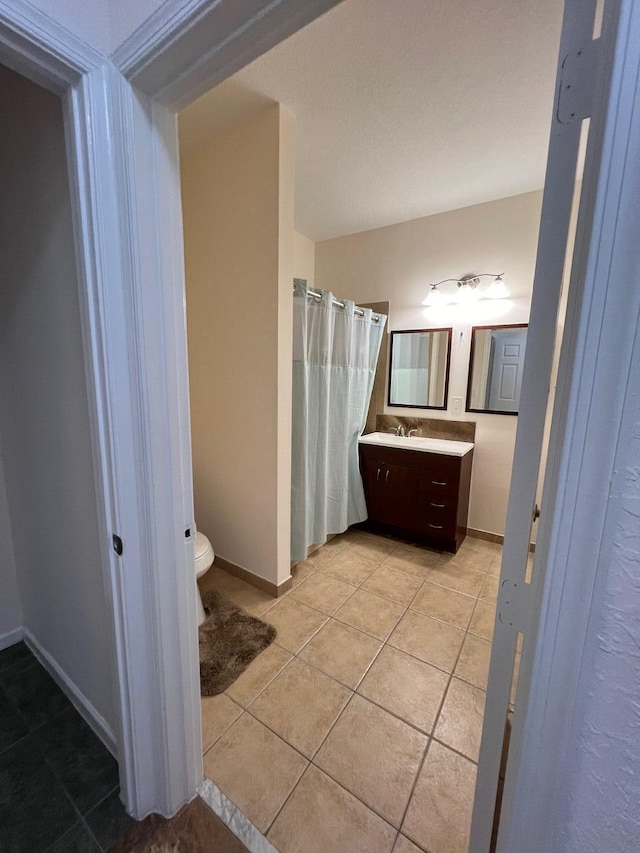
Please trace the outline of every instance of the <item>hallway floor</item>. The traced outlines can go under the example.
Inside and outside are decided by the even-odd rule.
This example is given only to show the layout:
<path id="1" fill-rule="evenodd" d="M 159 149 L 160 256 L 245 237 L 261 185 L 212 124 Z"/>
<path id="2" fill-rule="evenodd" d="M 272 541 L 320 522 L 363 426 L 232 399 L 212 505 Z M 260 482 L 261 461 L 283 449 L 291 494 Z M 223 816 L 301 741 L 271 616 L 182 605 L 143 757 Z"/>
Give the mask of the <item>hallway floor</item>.
<path id="1" fill-rule="evenodd" d="M 329 542 L 294 570 L 294 588 L 278 601 L 214 567 L 206 574 L 202 588 L 216 588 L 239 606 L 276 626 L 279 637 L 223 695 L 202 699 L 205 774 L 281 853 L 323 851 L 375 853 L 462 853 L 467 850 L 502 546 L 469 537 L 455 556 L 352 530 Z"/>
<path id="2" fill-rule="evenodd" d="M 0 651 L 0 850 L 15 853 L 99 853 L 108 850 L 134 822 L 126 813 L 119 797 L 118 767 L 116 761 L 80 716 L 23 642 Z"/>

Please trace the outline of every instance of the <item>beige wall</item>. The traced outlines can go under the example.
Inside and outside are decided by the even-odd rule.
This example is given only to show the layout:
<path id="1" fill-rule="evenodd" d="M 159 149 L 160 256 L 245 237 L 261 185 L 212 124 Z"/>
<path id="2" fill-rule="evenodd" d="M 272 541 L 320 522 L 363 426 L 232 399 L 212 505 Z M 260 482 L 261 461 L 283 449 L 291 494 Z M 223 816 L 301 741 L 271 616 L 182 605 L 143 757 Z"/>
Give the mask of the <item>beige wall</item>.
<path id="1" fill-rule="evenodd" d="M 182 160 L 182 173 L 195 511 L 197 526 L 209 537 L 218 555 L 272 582 L 280 583 L 289 576 L 290 522 L 290 439 L 294 164 L 294 120 L 276 104 L 228 134 L 211 141 Z"/>
<path id="2" fill-rule="evenodd" d="M 294 277 L 297 278 L 305 279 L 311 287 L 314 285 L 315 277 L 315 242 L 298 232 L 294 232 Z"/>
<path id="3" fill-rule="evenodd" d="M 453 326 L 453 336 L 448 411 L 384 408 L 387 413 L 472 420 L 477 423 L 469 518 L 469 527 L 502 534 L 504 530 L 517 417 L 464 413 L 465 406 L 471 326 L 527 322 L 534 271 L 542 193 L 534 192 L 353 235 L 316 243 L 315 270 L 317 288 L 331 288 L 337 295 L 363 303 L 390 300 L 389 330 Z M 470 313 L 457 306 L 433 316 L 421 304 L 430 282 L 474 272 L 503 272 L 513 295 L 511 300 L 481 302 Z M 462 411 L 456 414 L 452 409 L 452 398 L 462 398 Z"/>

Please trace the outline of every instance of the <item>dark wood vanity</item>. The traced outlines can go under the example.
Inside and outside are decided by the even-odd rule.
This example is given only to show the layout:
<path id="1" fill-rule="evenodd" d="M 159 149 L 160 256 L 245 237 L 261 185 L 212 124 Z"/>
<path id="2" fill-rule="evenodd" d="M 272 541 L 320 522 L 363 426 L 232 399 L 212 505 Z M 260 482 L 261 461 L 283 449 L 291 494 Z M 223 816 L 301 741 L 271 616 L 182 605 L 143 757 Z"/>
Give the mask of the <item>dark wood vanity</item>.
<path id="1" fill-rule="evenodd" d="M 439 550 L 456 552 L 466 537 L 473 448 L 463 456 L 456 456 L 360 443 L 360 464 L 369 516 L 366 527 L 392 533 L 404 538 L 429 545 Z"/>

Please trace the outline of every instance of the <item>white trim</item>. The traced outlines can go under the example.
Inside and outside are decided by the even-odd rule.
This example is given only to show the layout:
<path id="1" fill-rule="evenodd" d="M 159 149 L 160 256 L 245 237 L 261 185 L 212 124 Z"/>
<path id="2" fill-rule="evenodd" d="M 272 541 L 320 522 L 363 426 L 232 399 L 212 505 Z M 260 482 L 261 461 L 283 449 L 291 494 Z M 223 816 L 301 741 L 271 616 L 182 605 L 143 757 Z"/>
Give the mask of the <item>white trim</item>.
<path id="1" fill-rule="evenodd" d="M 508 793 L 497 850 L 527 853 L 565 849 L 557 832 L 560 809 L 567 806 L 562 793 L 570 765 L 568 750 L 574 716 L 580 720 L 581 675 L 586 653 L 594 639 L 592 619 L 602 605 L 602 578 L 608 570 L 611 550 L 611 522 L 607 523 L 608 498 L 614 477 L 618 436 L 623 420 L 629 375 L 638 368 L 633 359 L 640 313 L 640 291 L 637 285 L 640 162 L 636 156 L 640 141 L 640 115 L 637 110 L 640 75 L 640 5 L 632 0 L 622 0 L 610 95 L 601 148 L 586 161 L 585 176 L 600 163 L 600 180 L 587 201 L 593 217 L 590 231 L 578 236 L 560 368 L 555 420 L 547 470 L 550 485 L 538 543 L 547 573 L 535 591 L 534 613 L 540 610 L 540 619 L 524 652 L 520 676 L 527 688 L 526 714 L 516 714 L 505 789 Z"/>
<path id="2" fill-rule="evenodd" d="M 566 0 L 560 43 L 547 165 L 523 376 L 497 604 L 471 832 L 470 851 L 484 853 L 490 843 L 518 634 L 522 632 L 527 646 L 532 615 L 532 587 L 526 582 L 533 513 L 536 499 L 557 327 L 557 320 L 578 162 L 582 115 L 576 115 L 573 122 L 561 122 L 559 115 L 563 69 L 567 58 L 580 52 L 601 56 L 592 39 L 596 0 Z M 537 555 L 534 563 L 535 583 L 541 567 L 540 528 Z M 518 707 L 523 703 L 520 689 Z M 548 503 L 543 502 L 543 516 Z"/>
<path id="3" fill-rule="evenodd" d="M 26 77 L 59 95 L 63 95 L 69 86 L 77 82 L 84 73 L 100 65 L 105 60 L 99 54 L 43 12 L 24 0 L 0 0 L 0 53 L 4 64 Z"/>
<path id="4" fill-rule="evenodd" d="M 27 628 L 23 628 L 22 632 L 24 641 L 36 658 L 64 693 L 72 704 L 109 751 L 117 757 L 117 749 L 116 736 L 107 722 L 88 699 L 70 679 L 59 665 Z"/>
<path id="5" fill-rule="evenodd" d="M 168 0 L 114 52 L 112 58 L 122 74 L 140 91 L 175 110 L 182 109 L 213 87 L 337 4 L 340 0 L 248 0 L 242 3 L 232 0 Z"/>
<path id="6" fill-rule="evenodd" d="M 24 636 L 24 630 L 21 626 L 17 628 L 0 635 L 0 651 L 20 642 Z"/>

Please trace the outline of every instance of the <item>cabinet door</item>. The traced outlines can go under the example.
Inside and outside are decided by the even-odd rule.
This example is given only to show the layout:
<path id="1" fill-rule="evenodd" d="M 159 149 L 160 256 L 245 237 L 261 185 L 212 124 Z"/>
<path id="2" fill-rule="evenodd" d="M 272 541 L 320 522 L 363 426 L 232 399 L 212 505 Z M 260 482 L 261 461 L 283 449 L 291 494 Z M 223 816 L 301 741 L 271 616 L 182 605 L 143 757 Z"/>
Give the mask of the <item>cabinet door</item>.
<path id="1" fill-rule="evenodd" d="M 413 526 L 413 514 L 417 498 L 418 484 L 418 470 L 404 466 L 388 464 L 384 473 L 385 501 L 385 520 L 387 524 L 409 531 Z"/>
<path id="2" fill-rule="evenodd" d="M 387 523 L 385 509 L 385 477 L 388 466 L 372 458 L 361 457 L 361 471 L 369 520 L 381 523 Z"/>

